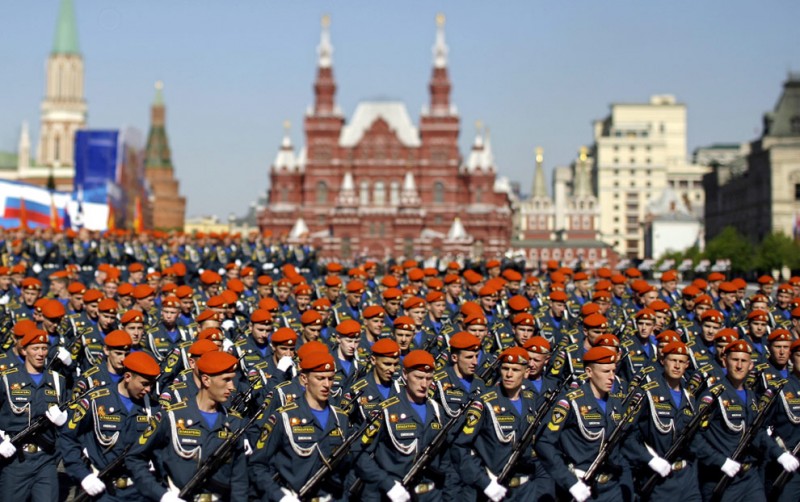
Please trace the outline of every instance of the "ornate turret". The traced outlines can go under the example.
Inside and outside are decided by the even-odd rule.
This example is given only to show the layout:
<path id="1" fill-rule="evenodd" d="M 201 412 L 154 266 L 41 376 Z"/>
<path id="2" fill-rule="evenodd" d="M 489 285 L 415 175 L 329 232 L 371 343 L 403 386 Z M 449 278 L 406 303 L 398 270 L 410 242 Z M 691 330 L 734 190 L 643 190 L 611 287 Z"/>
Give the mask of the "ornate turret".
<path id="1" fill-rule="evenodd" d="M 533 184 L 531 190 L 531 194 L 532 198 L 548 198 L 547 187 L 545 181 L 545 176 L 543 166 L 543 147 L 536 147 L 536 163 Z"/>

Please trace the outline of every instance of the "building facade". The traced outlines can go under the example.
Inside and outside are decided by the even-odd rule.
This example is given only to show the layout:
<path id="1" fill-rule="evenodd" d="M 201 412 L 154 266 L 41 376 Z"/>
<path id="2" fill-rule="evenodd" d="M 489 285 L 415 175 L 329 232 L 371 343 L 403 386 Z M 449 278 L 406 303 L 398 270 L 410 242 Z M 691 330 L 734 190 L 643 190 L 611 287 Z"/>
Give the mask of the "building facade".
<path id="1" fill-rule="evenodd" d="M 304 124 L 305 144 L 297 153 L 287 133 L 269 171 L 268 202 L 259 219 L 260 229 L 288 235 L 291 241 L 309 240 L 325 256 L 343 258 L 402 256 L 446 254 L 496 255 L 509 249 L 512 217 L 509 182 L 498 178 L 488 134 L 480 134 L 465 163 L 459 151 L 460 116 L 450 99 L 451 89 L 447 63 L 448 48 L 445 42 L 444 16 L 438 17 L 432 76 L 429 83 L 430 104 L 422 110 L 418 126 L 413 123 L 404 104 L 400 102 L 374 101 L 359 103 L 348 123 L 337 103 L 328 18 L 323 18 L 314 86 L 314 104 L 306 114 Z"/>
<path id="2" fill-rule="evenodd" d="M 751 142 L 748 148 L 741 148 L 745 155 L 731 160 L 727 163 L 714 162 L 711 172 L 704 177 L 703 182 L 706 193 L 706 230 L 708 239 L 712 238 L 728 226 L 733 226 L 752 241 L 758 242 L 771 232 L 780 232 L 797 238 L 800 221 L 800 74 L 790 74 L 784 83 L 782 93 L 772 112 L 766 113 L 763 120 L 763 129 L 761 137 Z"/>

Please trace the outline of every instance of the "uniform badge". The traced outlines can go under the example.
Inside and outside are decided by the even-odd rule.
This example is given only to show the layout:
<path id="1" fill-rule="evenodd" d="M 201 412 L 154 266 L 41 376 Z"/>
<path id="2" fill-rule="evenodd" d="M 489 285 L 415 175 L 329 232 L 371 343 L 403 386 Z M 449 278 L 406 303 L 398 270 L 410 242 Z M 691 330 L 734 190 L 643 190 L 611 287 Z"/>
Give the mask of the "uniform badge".
<path id="1" fill-rule="evenodd" d="M 390 416 L 389 418 L 391 423 L 397 423 L 398 421 L 398 416 L 395 414 L 390 414 Z"/>
<path id="2" fill-rule="evenodd" d="M 186 426 L 184 419 L 180 418 L 182 419 L 178 419 L 176 425 L 177 429 L 182 430 L 184 430 Z"/>
<path id="3" fill-rule="evenodd" d="M 155 418 L 151 418 L 149 422 L 148 426 L 142 434 L 139 439 L 139 444 L 144 445 L 152 434 L 156 431 L 157 422 Z"/>
<path id="4" fill-rule="evenodd" d="M 299 425 L 301 423 L 300 419 L 296 417 L 292 417 L 290 420 L 290 425 L 295 426 L 295 425 Z"/>
<path id="5" fill-rule="evenodd" d="M 367 429 L 361 439 L 363 444 L 370 444 L 374 439 L 378 432 L 379 428 L 372 423 Z"/>
<path id="6" fill-rule="evenodd" d="M 102 417 L 106 415 L 106 413 L 105 409 L 103 405 L 97 407 L 97 412 L 98 416 Z"/>
<path id="7" fill-rule="evenodd" d="M 285 398 L 286 404 L 289 404 L 294 401 L 294 395 L 292 394 L 288 394 Z"/>

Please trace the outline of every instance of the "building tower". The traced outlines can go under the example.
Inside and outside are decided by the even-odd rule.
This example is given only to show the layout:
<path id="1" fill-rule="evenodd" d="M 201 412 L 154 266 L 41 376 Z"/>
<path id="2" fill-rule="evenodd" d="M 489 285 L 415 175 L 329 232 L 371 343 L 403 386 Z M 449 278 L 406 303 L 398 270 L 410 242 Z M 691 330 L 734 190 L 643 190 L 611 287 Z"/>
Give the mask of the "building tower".
<path id="1" fill-rule="evenodd" d="M 45 97 L 41 105 L 41 125 L 36 159 L 38 166 L 55 168 L 64 167 L 72 168 L 74 173 L 74 133 L 86 125 L 87 107 L 84 97 L 84 66 L 82 57 L 79 51 L 77 29 L 72 0 L 62 0 L 59 12 L 53 48 L 46 64 L 46 82 Z"/>
<path id="2" fill-rule="evenodd" d="M 149 131 L 145 155 L 145 174 L 152 191 L 153 199 L 153 226 L 157 229 L 182 229 L 184 224 L 186 199 L 179 194 L 179 182 L 175 178 L 171 155 L 165 125 L 165 109 L 163 97 L 163 83 L 159 81 L 155 85 L 156 93 L 151 108 L 151 126 Z"/>

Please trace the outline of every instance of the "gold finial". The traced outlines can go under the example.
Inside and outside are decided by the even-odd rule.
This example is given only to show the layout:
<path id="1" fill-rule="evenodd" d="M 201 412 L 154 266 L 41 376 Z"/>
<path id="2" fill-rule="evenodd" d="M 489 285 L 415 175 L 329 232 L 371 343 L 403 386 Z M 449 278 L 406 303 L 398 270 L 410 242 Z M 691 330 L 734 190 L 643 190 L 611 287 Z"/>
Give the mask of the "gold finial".
<path id="1" fill-rule="evenodd" d="M 163 81 L 159 80 L 157 81 L 156 81 L 154 85 L 155 89 L 159 91 L 164 89 L 164 85 Z"/>
<path id="2" fill-rule="evenodd" d="M 483 127 L 483 122 L 479 119 L 475 121 L 475 127 L 479 134 Z"/>
<path id="3" fill-rule="evenodd" d="M 538 163 L 542 163 L 543 161 L 543 148 L 541 147 L 536 147 L 535 154 L 536 152 L 536 162 Z"/>
<path id="4" fill-rule="evenodd" d="M 585 146 L 581 146 L 579 152 L 579 158 L 581 162 L 585 162 L 587 158 L 587 147 Z"/>
<path id="5" fill-rule="evenodd" d="M 326 28 L 330 26 L 330 15 L 328 14 L 324 14 L 321 19 L 321 27 Z"/>
<path id="6" fill-rule="evenodd" d="M 441 13 L 437 13 L 436 18 L 436 23 L 438 27 L 443 27 L 445 23 L 445 17 L 444 13 L 439 12 Z"/>
<path id="7" fill-rule="evenodd" d="M 287 131 L 287 134 L 291 127 L 291 123 L 287 118 L 283 123 L 283 127 L 285 131 L 286 133 Z"/>

